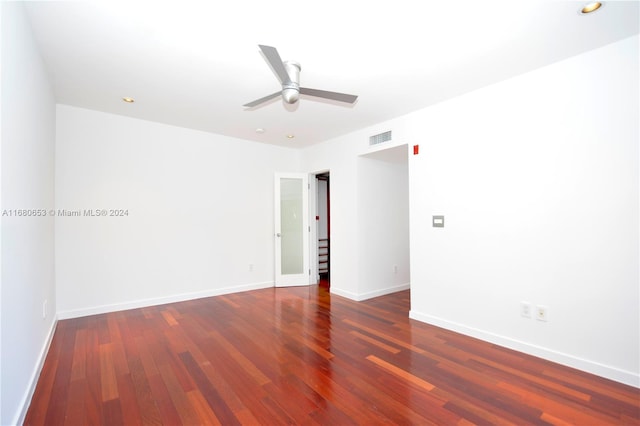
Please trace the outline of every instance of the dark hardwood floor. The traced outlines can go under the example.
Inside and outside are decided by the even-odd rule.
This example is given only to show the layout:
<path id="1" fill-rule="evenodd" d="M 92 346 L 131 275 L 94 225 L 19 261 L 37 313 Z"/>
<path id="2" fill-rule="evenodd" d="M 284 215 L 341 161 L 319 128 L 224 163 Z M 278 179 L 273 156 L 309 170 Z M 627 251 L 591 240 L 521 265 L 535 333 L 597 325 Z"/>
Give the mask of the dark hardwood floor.
<path id="1" fill-rule="evenodd" d="M 62 321 L 58 326 L 25 421 L 29 425 L 141 424 L 190 425 L 251 425 L 306 424 L 335 425 L 414 424 L 418 425 L 525 424 L 587 425 L 640 424 L 640 390 L 408 319 L 409 291 L 357 303 L 329 293 L 319 286 L 260 290 Z"/>

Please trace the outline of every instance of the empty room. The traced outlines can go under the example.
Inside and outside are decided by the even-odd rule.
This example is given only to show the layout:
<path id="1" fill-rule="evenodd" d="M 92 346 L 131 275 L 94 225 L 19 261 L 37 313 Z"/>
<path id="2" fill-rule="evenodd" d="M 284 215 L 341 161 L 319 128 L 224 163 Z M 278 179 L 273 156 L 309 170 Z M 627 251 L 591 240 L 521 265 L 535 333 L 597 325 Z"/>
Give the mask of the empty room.
<path id="1" fill-rule="evenodd" d="M 448 425 L 493 424 L 613 425 L 640 424 L 640 1 L 442 2 L 326 2 L 82 1 L 0 1 L 1 36 L 0 77 L 0 425 L 164 424 L 169 425 L 383 424 Z"/>

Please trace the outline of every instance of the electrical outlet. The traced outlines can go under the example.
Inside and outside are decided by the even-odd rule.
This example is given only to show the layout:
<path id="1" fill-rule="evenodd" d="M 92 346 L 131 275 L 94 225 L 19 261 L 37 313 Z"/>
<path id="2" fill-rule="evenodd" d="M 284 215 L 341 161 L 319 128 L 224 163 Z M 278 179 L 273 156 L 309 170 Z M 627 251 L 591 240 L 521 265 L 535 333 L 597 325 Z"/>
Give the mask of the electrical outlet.
<path id="1" fill-rule="evenodd" d="M 42 318 L 45 319 L 46 319 L 47 313 L 47 300 L 45 299 L 43 303 L 42 310 Z"/>
<path id="2" fill-rule="evenodd" d="M 254 268 L 254 265 L 253 264 L 249 264 L 249 271 L 252 272 L 253 272 Z"/>
<path id="3" fill-rule="evenodd" d="M 544 322 L 548 321 L 548 308 L 545 306 L 538 305 L 536 308 L 536 319 L 539 321 L 544 321 Z"/>
<path id="4" fill-rule="evenodd" d="M 398 266 L 396 265 L 395 264 L 393 268 L 394 274 L 397 274 L 398 272 Z"/>
<path id="5" fill-rule="evenodd" d="M 523 302 L 525 301 L 521 302 L 521 306 L 520 312 L 522 317 L 529 318 L 531 318 L 531 304 L 528 302 Z"/>

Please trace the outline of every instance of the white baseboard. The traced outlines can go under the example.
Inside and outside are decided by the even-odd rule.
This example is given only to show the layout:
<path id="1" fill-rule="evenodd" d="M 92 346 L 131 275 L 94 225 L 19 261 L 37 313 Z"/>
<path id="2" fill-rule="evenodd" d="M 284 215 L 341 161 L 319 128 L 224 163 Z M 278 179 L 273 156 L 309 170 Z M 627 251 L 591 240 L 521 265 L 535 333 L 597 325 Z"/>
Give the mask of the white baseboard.
<path id="1" fill-rule="evenodd" d="M 408 283 L 373 291 L 365 293 L 354 293 L 330 287 L 330 292 L 337 295 L 348 298 L 355 301 L 362 301 L 377 297 L 382 296 L 393 293 L 410 289 L 410 285 L 411 284 Z"/>
<path id="2" fill-rule="evenodd" d="M 361 301 L 394 293 L 410 289 L 410 284 L 408 283 L 395 286 L 364 293 L 358 295 L 357 301 Z"/>
<path id="3" fill-rule="evenodd" d="M 577 357 L 571 355 L 510 338 L 460 324 L 426 314 L 411 310 L 409 314 L 410 318 L 479 339 L 521 352 L 541 358 L 596 375 L 618 382 L 638 388 L 640 388 L 640 375 L 613 367 Z"/>
<path id="4" fill-rule="evenodd" d="M 337 288 L 330 286 L 329 290 L 331 294 L 333 294 L 353 300 L 357 300 L 357 294 Z"/>
<path id="5" fill-rule="evenodd" d="M 159 305 L 221 295 L 273 287 L 274 282 L 262 282 L 230 287 L 219 288 L 203 291 L 178 294 L 164 297 L 144 299 L 128 302 L 104 305 L 58 312 L 58 319 L 62 320 L 125 310 Z"/>
<path id="6" fill-rule="evenodd" d="M 39 354 L 37 362 L 29 380 L 29 385 L 22 398 L 20 404 L 21 409 L 16 414 L 12 424 L 19 425 L 23 424 L 39 378 L 45 362 L 55 331 L 58 320 L 57 316 L 54 315 L 53 321 L 48 333 L 47 337 Z"/>

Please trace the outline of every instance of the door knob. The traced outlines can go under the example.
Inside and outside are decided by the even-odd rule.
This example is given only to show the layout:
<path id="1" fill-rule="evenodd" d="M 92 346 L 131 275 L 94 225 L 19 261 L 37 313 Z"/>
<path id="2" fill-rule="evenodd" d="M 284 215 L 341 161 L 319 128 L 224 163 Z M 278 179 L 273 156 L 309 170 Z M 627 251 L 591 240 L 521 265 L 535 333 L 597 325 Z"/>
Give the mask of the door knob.
<path id="1" fill-rule="evenodd" d="M 276 235 L 277 237 L 281 237 L 281 233 L 277 233 Z"/>

